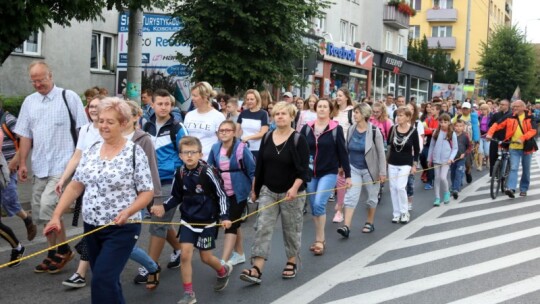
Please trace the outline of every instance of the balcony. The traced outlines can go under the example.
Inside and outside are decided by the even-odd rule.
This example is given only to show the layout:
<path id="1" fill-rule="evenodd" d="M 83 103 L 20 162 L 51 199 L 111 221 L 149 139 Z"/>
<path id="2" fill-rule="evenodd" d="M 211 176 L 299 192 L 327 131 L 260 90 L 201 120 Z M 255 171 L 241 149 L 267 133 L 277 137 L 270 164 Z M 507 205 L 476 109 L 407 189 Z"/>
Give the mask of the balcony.
<path id="1" fill-rule="evenodd" d="M 390 27 L 397 29 L 408 29 L 410 21 L 410 16 L 397 10 L 397 7 L 393 6 L 385 5 L 384 9 L 383 18 L 383 23 Z"/>
<path id="2" fill-rule="evenodd" d="M 455 9 L 430 9 L 426 12 L 428 22 L 456 22 L 457 20 L 457 10 Z"/>
<path id="3" fill-rule="evenodd" d="M 440 44 L 441 49 L 447 50 L 451 50 L 456 48 L 456 38 L 454 37 L 427 37 L 428 43 L 428 48 L 433 49 L 437 49 L 439 44 Z"/>

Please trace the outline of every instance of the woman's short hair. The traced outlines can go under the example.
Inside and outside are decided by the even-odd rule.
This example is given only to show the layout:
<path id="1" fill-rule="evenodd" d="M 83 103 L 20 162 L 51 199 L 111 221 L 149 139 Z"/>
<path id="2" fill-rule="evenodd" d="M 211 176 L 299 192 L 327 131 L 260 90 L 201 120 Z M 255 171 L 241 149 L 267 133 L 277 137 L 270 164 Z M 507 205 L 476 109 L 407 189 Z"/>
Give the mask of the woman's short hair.
<path id="1" fill-rule="evenodd" d="M 274 117 L 275 115 L 275 113 L 285 110 L 290 116 L 293 120 L 295 118 L 297 113 L 297 109 L 296 106 L 290 103 L 284 101 L 280 101 L 275 104 L 272 110 L 271 116 Z"/>
<path id="2" fill-rule="evenodd" d="M 256 90 L 254 89 L 251 89 L 247 90 L 244 96 L 244 100 L 245 100 L 247 99 L 247 95 L 250 94 L 254 95 L 254 96 L 256 100 L 256 109 L 260 109 L 261 107 L 262 101 L 260 93 Z"/>
<path id="3" fill-rule="evenodd" d="M 210 102 L 212 98 L 217 96 L 217 93 L 208 82 L 204 81 L 200 82 L 199 82 L 192 87 L 191 91 L 197 90 L 200 96 L 206 99 Z"/>
<path id="4" fill-rule="evenodd" d="M 372 112 L 372 110 L 368 103 L 359 103 L 354 106 L 353 111 L 358 111 L 362 116 L 366 122 L 370 119 Z"/>
<path id="5" fill-rule="evenodd" d="M 334 112 L 335 105 L 327 99 L 325 98 L 321 98 L 315 103 L 314 108 L 315 112 L 317 109 L 317 107 L 319 103 L 324 101 L 328 103 L 329 105 L 330 114 L 331 116 Z"/>
<path id="6" fill-rule="evenodd" d="M 182 151 L 182 147 L 185 146 L 196 146 L 199 153 L 200 152 L 202 151 L 202 145 L 200 141 L 197 137 L 191 136 L 183 136 L 179 143 L 179 150 Z"/>
<path id="7" fill-rule="evenodd" d="M 412 111 L 405 106 L 400 106 L 395 110 L 396 114 L 396 116 L 402 113 L 407 117 L 410 118 L 412 117 Z"/>
<path id="8" fill-rule="evenodd" d="M 98 106 L 98 116 L 103 112 L 112 110 L 117 112 L 117 117 L 120 124 L 124 124 L 130 120 L 132 116 L 130 106 L 123 99 L 116 97 L 105 97 Z"/>

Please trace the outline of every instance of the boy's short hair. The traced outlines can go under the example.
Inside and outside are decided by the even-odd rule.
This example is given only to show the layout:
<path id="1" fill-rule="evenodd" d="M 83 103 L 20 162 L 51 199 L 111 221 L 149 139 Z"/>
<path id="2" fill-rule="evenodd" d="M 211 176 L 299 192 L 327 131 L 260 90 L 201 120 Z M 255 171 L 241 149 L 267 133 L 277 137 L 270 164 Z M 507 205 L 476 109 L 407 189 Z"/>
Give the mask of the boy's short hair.
<path id="1" fill-rule="evenodd" d="M 233 97 L 234 98 L 229 98 L 227 102 L 227 104 L 231 104 L 237 107 L 238 107 L 238 99 Z"/>
<path id="2" fill-rule="evenodd" d="M 460 119 L 457 119 L 455 123 L 453 124 L 459 124 L 457 123 L 461 124 L 465 124 L 464 120 Z"/>
<path id="3" fill-rule="evenodd" d="M 200 141 L 197 137 L 191 136 L 183 136 L 179 143 L 179 151 L 182 151 L 182 146 L 197 146 L 198 151 L 201 152 L 202 150 L 202 145 Z"/>
<path id="4" fill-rule="evenodd" d="M 152 102 L 155 102 L 155 98 L 158 97 L 168 97 L 171 104 L 172 105 L 174 105 L 174 103 L 171 97 L 171 95 L 167 90 L 163 89 L 159 89 L 155 91 L 152 96 Z"/>

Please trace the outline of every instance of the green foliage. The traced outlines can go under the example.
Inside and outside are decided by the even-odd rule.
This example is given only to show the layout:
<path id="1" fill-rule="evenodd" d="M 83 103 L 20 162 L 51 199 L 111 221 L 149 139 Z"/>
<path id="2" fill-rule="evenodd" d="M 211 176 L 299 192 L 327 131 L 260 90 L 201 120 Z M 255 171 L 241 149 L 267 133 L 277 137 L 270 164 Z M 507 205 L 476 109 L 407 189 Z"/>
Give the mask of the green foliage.
<path id="1" fill-rule="evenodd" d="M 45 30 L 45 26 L 50 26 L 54 23 L 63 26 L 70 26 L 72 21 L 94 21 L 101 17 L 101 13 L 103 8 L 123 10 L 123 8 L 147 8 L 157 4 L 163 6 L 163 1 L 149 0 L 14 0 L 2 5 L 2 11 L 0 21 L 0 47 L 0 64 L 4 62 L 14 49 L 18 47 L 34 32 L 38 30 Z"/>
<path id="2" fill-rule="evenodd" d="M 524 41 L 522 33 L 514 26 L 504 26 L 498 28 L 490 35 L 489 44 L 482 43 L 481 48 L 478 72 L 488 81 L 488 96 L 496 98 L 510 98 L 518 85 L 520 87 L 523 99 L 533 99 L 533 90 L 539 80 L 535 76 L 536 63 L 532 46 Z"/>
<path id="3" fill-rule="evenodd" d="M 0 107 L 5 110 L 8 111 L 13 114 L 13 115 L 18 116 L 20 109 L 25 98 L 25 96 L 4 97 L 0 97 Z"/>
<path id="4" fill-rule="evenodd" d="M 164 76 L 163 73 L 152 71 L 146 72 L 148 71 L 143 71 L 141 81 L 141 89 L 150 89 L 155 92 L 158 89 L 165 89 L 172 94 L 175 92 L 176 87 L 174 79 L 175 76 L 173 75 Z"/>
<path id="5" fill-rule="evenodd" d="M 439 43 L 437 50 L 433 51 L 429 50 L 426 36 L 424 35 L 422 40 L 416 39 L 417 40 L 409 39 L 408 50 L 408 60 L 433 68 L 435 70 L 434 77 L 434 82 L 441 83 L 457 83 L 458 72 L 461 68 L 459 60 L 457 63 L 452 59 L 448 59 L 446 53 L 441 48 Z"/>
<path id="6" fill-rule="evenodd" d="M 192 0 L 173 5 L 174 15 L 182 19 L 183 29 L 174 35 L 175 40 L 191 46 L 191 56 L 178 55 L 179 60 L 189 66 L 194 71 L 193 80 L 198 81 L 204 80 L 223 88 L 230 95 L 249 88 L 262 88 L 264 83 L 269 83 L 286 85 L 296 81 L 298 73 L 293 63 L 294 59 L 302 58 L 302 53 L 306 48 L 301 39 L 310 27 L 310 20 L 320 14 L 320 10 L 328 6 L 330 2 L 315 0 L 277 0 L 273 1 L 259 0 L 244 1 L 230 0 Z"/>

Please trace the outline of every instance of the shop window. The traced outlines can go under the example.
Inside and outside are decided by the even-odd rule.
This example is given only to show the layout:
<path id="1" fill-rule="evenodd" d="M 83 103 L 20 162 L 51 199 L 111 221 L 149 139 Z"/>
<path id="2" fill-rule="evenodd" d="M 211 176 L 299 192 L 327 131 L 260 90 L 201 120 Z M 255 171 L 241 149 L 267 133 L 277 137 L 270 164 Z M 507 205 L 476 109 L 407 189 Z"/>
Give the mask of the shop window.
<path id="1" fill-rule="evenodd" d="M 452 26 L 433 26 L 432 29 L 432 37 L 452 37 Z"/>
<path id="2" fill-rule="evenodd" d="M 344 43 L 348 42 L 347 41 L 347 38 L 348 22 L 344 20 L 341 20 L 340 23 L 340 41 Z"/>
<path id="3" fill-rule="evenodd" d="M 349 43 L 350 45 L 355 44 L 353 43 L 358 40 L 356 38 L 357 30 L 358 26 L 356 24 L 352 24 L 351 22 L 350 27 L 350 38 Z"/>
<path id="4" fill-rule="evenodd" d="M 420 26 L 418 25 L 411 25 L 409 29 L 409 38 L 412 39 L 420 39 Z"/>
<path id="5" fill-rule="evenodd" d="M 13 53 L 28 55 L 39 56 L 41 55 L 41 41 L 42 35 L 41 31 L 34 31 L 28 38 L 28 39 L 23 42 L 20 46 L 13 50 Z"/>
<path id="6" fill-rule="evenodd" d="M 410 96 L 412 97 L 416 97 L 418 103 L 422 103 L 427 102 L 428 98 L 428 91 L 429 81 L 413 77 L 412 79 L 411 77 L 411 83 Z"/>
<path id="7" fill-rule="evenodd" d="M 110 71 L 114 71 L 113 64 L 113 37 L 110 35 L 99 33 L 93 32 L 91 40 L 91 49 L 90 68 L 95 70 Z"/>

